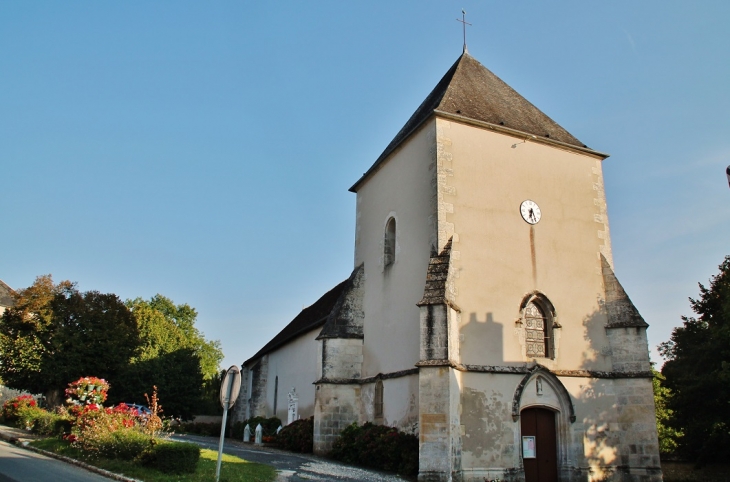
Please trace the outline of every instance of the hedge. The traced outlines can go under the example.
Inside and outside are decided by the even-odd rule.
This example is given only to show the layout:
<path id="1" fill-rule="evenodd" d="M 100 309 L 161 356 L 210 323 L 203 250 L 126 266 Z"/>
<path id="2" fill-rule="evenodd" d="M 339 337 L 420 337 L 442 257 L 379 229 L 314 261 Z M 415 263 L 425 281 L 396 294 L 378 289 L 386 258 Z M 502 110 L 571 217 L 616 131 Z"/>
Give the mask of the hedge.
<path id="1" fill-rule="evenodd" d="M 185 473 L 195 473 L 200 456 L 200 447 L 196 444 L 184 442 L 163 442 L 152 446 L 141 456 L 140 460 L 144 464 L 166 473 L 180 474 Z"/>
<path id="2" fill-rule="evenodd" d="M 313 434 L 314 428 L 313 417 L 297 420 L 283 428 L 276 437 L 276 442 L 282 449 L 303 453 L 311 453 L 313 450 Z"/>
<path id="3" fill-rule="evenodd" d="M 334 442 L 330 457 L 348 463 L 389 471 L 397 472 L 404 475 L 416 475 L 418 471 L 418 459 L 419 455 L 418 438 L 414 435 L 401 432 L 392 427 L 377 425 L 368 422 L 359 427 L 356 422 L 345 428 L 338 439 Z"/>

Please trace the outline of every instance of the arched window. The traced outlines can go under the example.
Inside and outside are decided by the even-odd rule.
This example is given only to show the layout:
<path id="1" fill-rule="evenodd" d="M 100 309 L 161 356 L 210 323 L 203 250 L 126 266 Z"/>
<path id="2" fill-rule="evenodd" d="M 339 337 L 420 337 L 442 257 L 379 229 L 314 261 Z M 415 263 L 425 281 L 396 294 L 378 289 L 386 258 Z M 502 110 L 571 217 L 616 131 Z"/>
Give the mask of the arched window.
<path id="1" fill-rule="evenodd" d="M 552 338 L 553 326 L 551 314 L 543 307 L 537 298 L 533 298 L 528 302 L 523 311 L 524 326 L 525 332 L 526 355 L 529 357 L 554 358 Z"/>
<path id="2" fill-rule="evenodd" d="M 388 221 L 386 225 L 384 240 L 384 266 L 387 267 L 394 263 L 395 259 L 396 237 L 396 220 L 392 216 Z"/>

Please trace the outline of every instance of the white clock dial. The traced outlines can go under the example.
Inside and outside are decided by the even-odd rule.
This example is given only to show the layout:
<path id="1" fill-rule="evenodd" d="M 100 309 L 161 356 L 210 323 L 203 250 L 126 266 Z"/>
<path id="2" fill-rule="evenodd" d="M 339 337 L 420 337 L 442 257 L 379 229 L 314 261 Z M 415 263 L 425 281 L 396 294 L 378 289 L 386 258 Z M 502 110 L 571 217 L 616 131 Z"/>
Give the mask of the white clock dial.
<path id="1" fill-rule="evenodd" d="M 541 211 L 538 205 L 534 201 L 526 200 L 521 203 L 520 208 L 520 212 L 524 220 L 528 223 L 533 225 L 538 223 L 541 218 Z"/>

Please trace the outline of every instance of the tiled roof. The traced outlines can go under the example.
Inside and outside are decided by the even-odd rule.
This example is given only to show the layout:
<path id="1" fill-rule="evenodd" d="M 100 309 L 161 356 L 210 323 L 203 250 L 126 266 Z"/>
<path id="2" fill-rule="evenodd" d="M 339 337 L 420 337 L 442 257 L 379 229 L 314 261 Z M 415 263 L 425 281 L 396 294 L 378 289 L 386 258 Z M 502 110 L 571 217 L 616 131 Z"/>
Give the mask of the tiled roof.
<path id="1" fill-rule="evenodd" d="M 326 293 L 313 304 L 308 307 L 303 309 L 292 321 L 252 357 L 244 362 L 245 365 L 273 351 L 305 333 L 322 326 L 326 322 L 327 318 L 337 302 L 348 280 L 345 280 Z"/>
<path id="2" fill-rule="evenodd" d="M 365 179 L 405 140 L 424 122 L 436 112 L 441 112 L 495 125 L 538 137 L 546 138 L 581 148 L 586 146 L 467 53 L 461 55 L 385 149 L 374 164 L 350 190 L 354 192 Z"/>

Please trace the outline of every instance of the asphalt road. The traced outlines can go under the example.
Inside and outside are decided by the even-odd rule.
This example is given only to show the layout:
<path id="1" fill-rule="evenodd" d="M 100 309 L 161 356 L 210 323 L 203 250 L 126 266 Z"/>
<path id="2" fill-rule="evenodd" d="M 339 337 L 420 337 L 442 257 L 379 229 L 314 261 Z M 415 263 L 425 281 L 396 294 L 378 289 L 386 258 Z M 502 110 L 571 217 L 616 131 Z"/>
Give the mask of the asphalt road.
<path id="1" fill-rule="evenodd" d="M 277 481 L 297 482 L 301 481 L 334 482 L 402 482 L 406 480 L 395 475 L 340 464 L 330 460 L 308 454 L 299 454 L 268 448 L 262 448 L 225 439 L 224 452 L 228 454 L 235 455 L 251 462 L 256 462 L 273 466 L 280 472 Z M 218 451 L 218 439 L 185 434 L 187 435 L 174 435 L 173 439 L 194 442 L 205 448 Z"/>
<path id="2" fill-rule="evenodd" d="M 109 482 L 113 480 L 58 460 L 44 456 L 4 442 L 0 442 L 0 482 Z"/>

